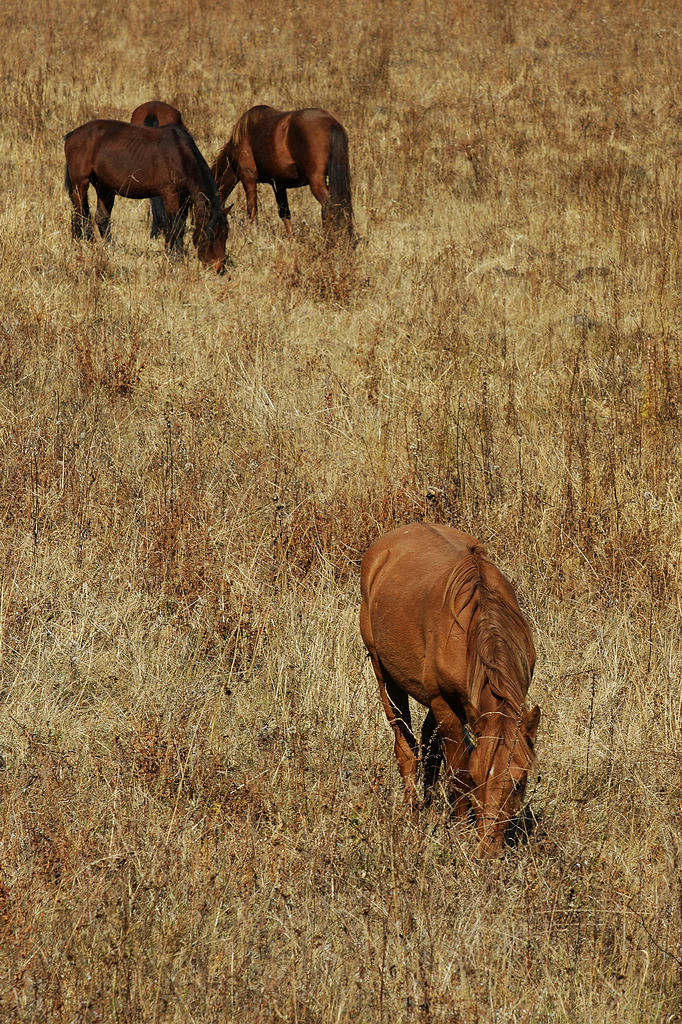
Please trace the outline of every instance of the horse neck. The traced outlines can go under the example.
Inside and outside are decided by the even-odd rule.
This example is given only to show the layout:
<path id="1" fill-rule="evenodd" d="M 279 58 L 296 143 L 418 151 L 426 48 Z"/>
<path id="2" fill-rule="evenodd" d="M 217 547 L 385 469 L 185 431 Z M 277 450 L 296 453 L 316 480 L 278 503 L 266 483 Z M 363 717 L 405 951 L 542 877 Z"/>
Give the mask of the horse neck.
<path id="1" fill-rule="evenodd" d="M 483 586 L 479 588 L 477 607 L 470 625 L 470 651 L 469 658 L 472 702 L 481 707 L 484 691 L 488 691 L 515 716 L 521 712 L 530 683 L 530 666 L 527 642 L 527 630 L 520 616 L 509 607 L 501 596 Z"/>
<path id="2" fill-rule="evenodd" d="M 476 738 L 484 743 L 482 771 L 486 779 L 496 753 L 502 749 L 511 757 L 518 742 L 524 747 L 526 759 L 531 758 L 527 739 L 522 727 L 526 696 L 530 683 L 533 645 L 528 625 L 517 607 L 499 587 L 496 573 L 479 546 L 471 548 L 453 569 L 446 583 L 443 603 L 466 636 L 467 666 L 468 718 Z"/>
<path id="3" fill-rule="evenodd" d="M 212 211 L 210 202 L 202 187 L 192 191 L 191 200 L 192 198 L 193 216 L 195 225 L 205 228 L 211 219 Z"/>
<path id="4" fill-rule="evenodd" d="M 487 778 L 494 760 L 499 756 L 508 766 L 513 759 L 528 763 L 532 755 L 532 749 L 528 744 L 528 740 L 523 728 L 523 706 L 516 707 L 498 698 L 488 687 L 484 687 L 481 700 L 482 710 L 476 721 L 473 731 L 478 743 L 483 744 L 481 755 L 481 771 L 483 778 Z"/>
<path id="5" fill-rule="evenodd" d="M 249 136 L 254 125 L 270 114 L 275 114 L 282 113 L 267 105 L 258 105 L 246 111 L 238 120 L 234 126 L 229 140 L 233 147 L 235 154 L 244 140 Z"/>
<path id="6" fill-rule="evenodd" d="M 447 582 L 443 601 L 455 621 L 467 635 L 468 691 L 469 700 L 475 714 L 481 712 L 484 693 L 486 689 L 498 700 L 509 706 L 513 712 L 523 707 L 530 680 L 530 651 L 532 644 L 528 627 L 520 612 L 514 608 L 494 584 L 494 576 L 482 549 L 478 546 L 471 549 L 453 570 Z"/>
<path id="7" fill-rule="evenodd" d="M 189 157 L 186 164 L 193 165 L 191 172 L 187 173 L 186 180 L 186 186 L 194 206 L 200 205 L 200 196 L 204 197 L 208 207 L 218 212 L 220 208 L 220 202 L 215 181 L 211 169 L 203 156 L 191 134 L 183 124 L 175 124 L 165 130 L 172 130 L 174 137 L 184 154 L 185 158 Z"/>
<path id="8" fill-rule="evenodd" d="M 188 138 L 194 154 L 197 170 L 199 180 L 198 185 L 198 190 L 204 199 L 204 203 L 208 211 L 216 214 L 220 212 L 221 207 L 220 200 L 214 176 L 211 169 L 188 132 Z"/>
<path id="9" fill-rule="evenodd" d="M 494 740 L 495 747 L 501 740 L 507 746 L 514 741 L 522 715 L 523 709 L 500 699 L 487 682 L 481 695 L 480 710 L 475 731 L 479 737 L 488 737 Z"/>
<path id="10" fill-rule="evenodd" d="M 217 186 L 221 201 L 224 202 L 236 185 L 238 178 L 236 166 L 234 145 L 231 138 L 220 151 L 211 170 Z"/>

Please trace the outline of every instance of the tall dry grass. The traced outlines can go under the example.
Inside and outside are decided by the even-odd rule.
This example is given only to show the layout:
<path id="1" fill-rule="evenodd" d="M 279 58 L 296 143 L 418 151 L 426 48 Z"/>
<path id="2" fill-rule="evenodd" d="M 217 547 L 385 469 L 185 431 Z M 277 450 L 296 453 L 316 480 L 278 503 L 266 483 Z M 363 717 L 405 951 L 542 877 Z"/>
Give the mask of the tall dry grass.
<path id="1" fill-rule="evenodd" d="M 665 3 L 481 4 L 255 3 L 246 8 L 203 0 L 118 5 L 9 0 L 1 9 L 0 384 L 0 549 L 0 1013 L 6 1021 L 167 1021 L 672 1022 L 682 1020 L 680 839 L 681 677 L 680 37 L 676 8 Z M 377 533 L 417 516 L 449 521 L 476 534 L 517 585 L 540 652 L 532 695 L 544 709 L 530 799 L 539 824 L 529 840 L 492 864 L 477 859 L 472 835 L 451 825 L 444 802 L 414 823 L 403 815 L 391 744 L 357 632 L 358 559 Z M 204 273 L 191 249 L 183 265 L 169 264 L 147 236 L 146 205 L 116 201 L 110 246 L 73 244 L 63 180 L 62 134 L 93 116 L 128 117 L 138 103 L 156 96 L 176 104 L 210 160 L 243 110 L 255 103 L 332 108 L 348 128 L 360 244 L 352 259 L 324 248 L 317 204 L 307 192 L 291 194 L 295 243 L 283 239 L 273 200 L 263 188 L 261 224 L 251 231 L 238 194 L 229 243 L 234 264 L 225 280 Z"/>

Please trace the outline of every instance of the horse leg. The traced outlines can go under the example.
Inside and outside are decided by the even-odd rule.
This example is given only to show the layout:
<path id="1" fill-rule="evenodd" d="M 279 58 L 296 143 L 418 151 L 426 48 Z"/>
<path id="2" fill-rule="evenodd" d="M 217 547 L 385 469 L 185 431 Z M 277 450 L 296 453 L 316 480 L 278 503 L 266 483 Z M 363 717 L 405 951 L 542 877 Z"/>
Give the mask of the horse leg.
<path id="1" fill-rule="evenodd" d="M 411 728 L 411 719 L 408 695 L 393 682 L 390 677 L 386 677 L 378 658 L 372 655 L 372 662 L 379 685 L 381 699 L 389 723 L 394 733 L 394 750 L 404 787 L 404 799 L 410 810 L 415 810 L 417 805 L 416 781 L 417 777 L 417 743 Z"/>
<path id="2" fill-rule="evenodd" d="M 89 182 L 87 180 L 71 188 L 70 197 L 73 207 L 71 224 L 72 228 L 72 235 L 73 239 L 82 238 L 90 240 L 94 237 L 87 193 Z"/>
<path id="3" fill-rule="evenodd" d="M 187 216 L 186 211 L 181 208 L 174 212 L 169 211 L 167 226 L 165 233 L 165 246 L 168 253 L 173 255 L 182 256 L 184 249 L 184 234 Z"/>
<path id="4" fill-rule="evenodd" d="M 150 201 L 152 217 L 150 236 L 151 239 L 157 238 L 160 233 L 165 232 L 168 218 L 166 212 L 162 199 L 158 196 L 153 196 Z"/>
<path id="5" fill-rule="evenodd" d="M 468 768 L 469 753 L 462 723 L 444 698 L 438 696 L 432 700 L 430 710 L 439 732 L 446 765 L 448 783 L 452 789 L 454 797 L 453 808 L 456 817 L 462 818 L 467 815 L 469 807 L 470 778 Z"/>
<path id="6" fill-rule="evenodd" d="M 288 237 L 292 238 L 291 217 L 286 188 L 280 184 L 273 184 L 273 187 L 277 204 L 279 217 L 282 219 L 285 230 Z"/>
<path id="7" fill-rule="evenodd" d="M 251 171 L 249 170 L 241 173 L 241 180 L 246 196 L 247 214 L 250 221 L 255 224 L 257 221 L 257 174 L 255 170 Z"/>
<path id="8" fill-rule="evenodd" d="M 163 228 L 165 239 L 165 248 L 168 255 L 181 255 L 183 250 L 185 224 L 187 215 L 187 202 L 182 202 L 178 193 L 168 192 L 161 197 L 166 215 L 166 219 Z"/>
<path id="9" fill-rule="evenodd" d="M 95 221 L 99 230 L 100 235 L 103 239 L 108 240 L 110 234 L 109 229 L 111 212 L 114 204 L 115 196 L 114 191 L 99 184 L 96 186 L 97 198 L 97 205 L 95 215 Z"/>
<path id="10" fill-rule="evenodd" d="M 333 213 L 331 199 L 331 195 L 327 186 L 324 174 L 316 173 L 310 175 L 309 184 L 311 191 L 320 204 L 323 224 L 324 227 L 329 227 L 333 220 Z"/>
<path id="11" fill-rule="evenodd" d="M 422 726 L 421 739 L 421 754 L 423 769 L 424 802 L 426 807 L 430 802 L 443 758 L 442 748 L 435 717 L 430 708 Z"/>

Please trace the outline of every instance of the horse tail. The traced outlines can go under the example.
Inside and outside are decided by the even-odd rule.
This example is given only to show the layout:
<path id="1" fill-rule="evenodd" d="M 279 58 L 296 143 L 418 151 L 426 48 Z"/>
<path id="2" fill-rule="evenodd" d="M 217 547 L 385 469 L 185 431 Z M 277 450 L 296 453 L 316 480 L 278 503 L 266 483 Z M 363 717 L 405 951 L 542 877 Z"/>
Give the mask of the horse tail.
<path id="1" fill-rule="evenodd" d="M 65 188 L 70 197 L 73 190 L 73 184 L 71 178 L 69 169 L 68 152 L 66 156 L 64 182 Z M 65 151 L 69 148 L 65 145 L 68 141 L 75 133 L 77 129 L 74 129 L 64 135 Z"/>
<path id="2" fill-rule="evenodd" d="M 337 122 L 330 127 L 328 164 L 326 170 L 329 190 L 331 195 L 331 205 L 334 218 L 339 226 L 344 226 L 352 237 L 353 232 L 353 215 L 351 195 L 351 184 L 348 149 L 348 136 L 342 125 Z"/>

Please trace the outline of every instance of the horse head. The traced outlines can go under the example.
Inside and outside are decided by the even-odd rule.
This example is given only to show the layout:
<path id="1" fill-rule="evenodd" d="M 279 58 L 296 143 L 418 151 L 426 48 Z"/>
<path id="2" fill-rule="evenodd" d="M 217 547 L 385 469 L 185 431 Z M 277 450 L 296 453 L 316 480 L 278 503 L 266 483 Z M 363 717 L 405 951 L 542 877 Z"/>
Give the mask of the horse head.
<path id="1" fill-rule="evenodd" d="M 484 855 L 495 856 L 500 852 L 508 831 L 519 812 L 526 788 L 527 776 L 533 762 L 533 746 L 540 718 L 540 709 L 537 705 L 530 711 L 524 708 L 514 713 L 508 705 L 503 704 L 492 710 L 484 711 L 480 716 L 473 731 L 475 744 L 470 754 L 469 768 L 472 784 L 471 799 L 480 840 L 480 850 Z"/>
<path id="2" fill-rule="evenodd" d="M 218 275 L 225 273 L 226 253 L 226 245 L 229 229 L 227 218 L 221 207 L 212 209 L 211 215 L 207 220 L 197 217 L 193 234 L 193 242 L 196 248 L 199 260 L 205 265 L 212 267 Z"/>

